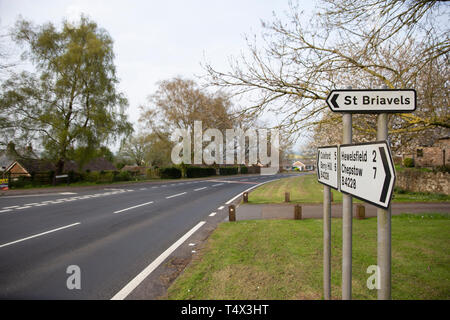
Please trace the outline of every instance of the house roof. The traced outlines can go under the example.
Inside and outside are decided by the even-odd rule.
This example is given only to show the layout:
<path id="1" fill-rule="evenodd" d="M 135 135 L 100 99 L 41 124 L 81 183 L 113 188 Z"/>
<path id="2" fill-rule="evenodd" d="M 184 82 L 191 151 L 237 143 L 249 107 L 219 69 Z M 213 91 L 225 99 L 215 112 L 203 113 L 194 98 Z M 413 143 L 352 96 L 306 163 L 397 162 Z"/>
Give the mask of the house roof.
<path id="1" fill-rule="evenodd" d="M 92 159 L 92 160 L 82 167 L 83 171 L 89 170 L 92 171 L 113 170 L 117 170 L 117 168 L 110 162 L 104 158 L 103 157 L 99 157 L 99 158 Z"/>

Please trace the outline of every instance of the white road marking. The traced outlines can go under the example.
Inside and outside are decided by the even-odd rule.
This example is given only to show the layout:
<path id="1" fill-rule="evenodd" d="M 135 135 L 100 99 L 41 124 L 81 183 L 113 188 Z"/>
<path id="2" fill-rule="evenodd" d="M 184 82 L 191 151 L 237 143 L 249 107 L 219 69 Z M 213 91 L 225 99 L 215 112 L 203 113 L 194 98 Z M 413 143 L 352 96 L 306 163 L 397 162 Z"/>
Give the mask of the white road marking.
<path id="1" fill-rule="evenodd" d="M 277 179 L 269 180 L 258 184 L 251 187 L 238 194 L 234 197 L 225 203 L 228 205 L 229 204 L 239 197 L 245 192 L 247 192 L 253 189 L 266 183 L 282 179 L 280 178 Z"/>
<path id="2" fill-rule="evenodd" d="M 223 185 L 223 183 L 219 183 L 219 184 L 212 185 L 212 187 Z"/>
<path id="3" fill-rule="evenodd" d="M 16 210 L 20 210 L 28 208 L 31 208 L 27 206 L 23 206 L 25 207 L 20 207 L 16 208 Z"/>
<path id="4" fill-rule="evenodd" d="M 5 210 L 0 210 L 0 213 L 12 211 L 11 209 L 7 209 Z"/>
<path id="5" fill-rule="evenodd" d="M 216 215 L 216 212 L 213 212 L 208 216 L 212 217 Z"/>
<path id="6" fill-rule="evenodd" d="M 194 189 L 194 191 L 199 191 L 207 188 L 208 187 L 204 187 L 200 188 Z"/>
<path id="7" fill-rule="evenodd" d="M 58 194 L 65 195 L 73 195 L 78 193 L 70 192 L 62 192 Z"/>
<path id="8" fill-rule="evenodd" d="M 146 278 L 174 251 L 183 243 L 194 233 L 201 227 L 205 224 L 205 221 L 201 221 L 178 240 L 158 257 L 140 273 L 133 279 L 115 295 L 110 300 L 123 300 Z"/>
<path id="9" fill-rule="evenodd" d="M 221 206 L 216 210 L 222 210 L 224 207 L 225 206 Z"/>
<path id="10" fill-rule="evenodd" d="M 154 203 L 153 202 L 152 200 L 151 202 L 149 202 L 138 205 L 131 207 L 116 211 L 113 213 L 119 213 L 133 209 L 139 207 L 144 206 L 150 204 Z"/>
<path id="11" fill-rule="evenodd" d="M 20 207 L 16 205 L 17 206 L 3 207 L 3 209 L 12 209 Z"/>
<path id="12" fill-rule="evenodd" d="M 153 188 L 157 188 L 157 186 L 153 186 L 155 187 L 151 187 Z"/>
<path id="13" fill-rule="evenodd" d="M 73 224 L 61 227 L 54 229 L 41 233 L 37 234 L 21 239 L 11 242 L 1 245 L 0 244 L 0 248 L 4 247 L 17 243 L 27 240 L 37 237 L 54 232 L 81 224 L 78 222 Z"/>
<path id="14" fill-rule="evenodd" d="M 37 204 L 39 203 L 27 203 L 29 204 L 24 204 L 24 206 L 32 206 Z"/>
<path id="15" fill-rule="evenodd" d="M 177 194 L 170 196 L 169 196 L 165 198 L 167 199 L 179 196 L 187 193 L 188 192 L 184 192 L 182 193 Z"/>
<path id="16" fill-rule="evenodd" d="M 147 188 L 140 188 L 140 190 L 147 190 Z"/>

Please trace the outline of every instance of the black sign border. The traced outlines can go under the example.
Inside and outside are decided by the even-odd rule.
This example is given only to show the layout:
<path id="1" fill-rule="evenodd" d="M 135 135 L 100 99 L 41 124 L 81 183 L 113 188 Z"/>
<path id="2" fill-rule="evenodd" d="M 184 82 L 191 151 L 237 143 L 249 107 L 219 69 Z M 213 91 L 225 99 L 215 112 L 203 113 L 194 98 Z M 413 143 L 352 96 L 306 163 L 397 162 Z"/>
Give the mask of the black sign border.
<path id="1" fill-rule="evenodd" d="M 325 101 L 332 112 L 341 113 L 364 114 L 370 114 L 391 113 L 411 113 L 415 111 L 417 107 L 417 93 L 415 89 L 333 89 L 328 95 Z M 387 110 L 372 111 L 358 110 L 357 109 L 353 110 L 348 110 L 348 109 L 340 111 L 341 110 L 333 110 L 329 102 L 328 101 L 332 94 L 337 91 L 342 92 L 347 92 L 370 91 L 384 91 L 382 92 L 391 91 L 414 91 L 414 110 L 401 110 L 403 109 L 391 110 L 387 109 Z"/>
<path id="2" fill-rule="evenodd" d="M 340 188 L 339 189 L 340 192 L 351 196 L 360 200 L 364 202 L 369 203 L 379 208 L 386 209 L 388 209 L 391 203 L 393 197 L 394 191 L 397 175 L 395 169 L 394 163 L 392 158 L 391 149 L 387 141 L 385 140 L 380 140 L 380 141 L 361 143 L 343 144 L 339 146 L 339 169 L 341 164 L 340 161 L 340 147 L 353 146 L 367 145 L 378 144 L 385 144 L 387 148 L 388 152 L 389 159 L 391 162 L 393 170 L 394 177 L 393 178 L 393 183 L 392 190 L 389 196 L 389 200 L 386 207 L 352 194 L 341 190 L 341 188 Z M 339 187 L 341 186 L 341 181 L 339 181 Z"/>
<path id="3" fill-rule="evenodd" d="M 337 188 L 334 187 L 323 182 L 319 181 L 319 179 L 316 181 L 326 186 L 330 187 L 335 190 L 340 191 L 340 187 L 339 189 L 340 183 L 340 154 L 339 145 L 331 145 L 329 146 L 322 146 L 317 148 L 316 171 L 317 177 L 318 179 L 319 161 L 319 149 L 330 148 L 337 148 L 337 164 L 338 168 L 337 173 Z"/>

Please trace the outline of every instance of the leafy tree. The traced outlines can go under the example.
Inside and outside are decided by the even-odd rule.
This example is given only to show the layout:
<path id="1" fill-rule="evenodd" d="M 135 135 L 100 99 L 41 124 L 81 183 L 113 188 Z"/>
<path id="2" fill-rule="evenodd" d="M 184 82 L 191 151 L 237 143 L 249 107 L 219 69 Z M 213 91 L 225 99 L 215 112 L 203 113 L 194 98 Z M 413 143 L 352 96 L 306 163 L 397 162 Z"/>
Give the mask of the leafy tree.
<path id="1" fill-rule="evenodd" d="M 1 104 L 16 129 L 38 134 L 47 153 L 56 162 L 58 174 L 62 170 L 71 150 L 82 147 L 91 149 L 115 140 L 121 135 L 130 133 L 132 128 L 125 114 L 127 100 L 117 88 L 118 81 L 114 62 L 113 41 L 107 32 L 85 17 L 81 17 L 80 21 L 75 25 L 64 21 L 60 31 L 51 22 L 40 26 L 34 26 L 30 21 L 18 20 L 13 33 L 15 42 L 26 46 L 23 57 L 31 60 L 36 69 L 36 73 L 24 72 L 12 76 L 2 84 Z"/>

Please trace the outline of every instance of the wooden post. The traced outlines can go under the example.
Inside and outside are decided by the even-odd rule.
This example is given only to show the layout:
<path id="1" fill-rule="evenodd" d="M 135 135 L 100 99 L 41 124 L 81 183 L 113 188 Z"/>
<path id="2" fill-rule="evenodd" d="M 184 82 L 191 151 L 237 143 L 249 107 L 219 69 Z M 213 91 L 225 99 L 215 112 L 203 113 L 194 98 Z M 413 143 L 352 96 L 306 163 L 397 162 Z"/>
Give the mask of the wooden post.
<path id="1" fill-rule="evenodd" d="M 244 203 L 248 203 L 248 192 L 244 192 L 243 195 L 243 201 Z"/>
<path id="2" fill-rule="evenodd" d="M 289 192 L 285 192 L 285 202 L 290 202 L 290 193 Z"/>
<path id="3" fill-rule="evenodd" d="M 333 202 L 334 200 L 333 192 L 330 192 L 330 202 Z"/>
<path id="4" fill-rule="evenodd" d="M 294 219 L 297 220 L 301 220 L 302 218 L 302 207 L 298 204 L 294 206 Z"/>
<path id="5" fill-rule="evenodd" d="M 365 206 L 361 204 L 358 204 L 356 207 L 356 218 L 360 220 L 365 219 Z"/>
<path id="6" fill-rule="evenodd" d="M 236 221 L 236 216 L 235 207 L 234 205 L 230 205 L 229 208 L 229 220 L 230 222 L 235 221 Z"/>

